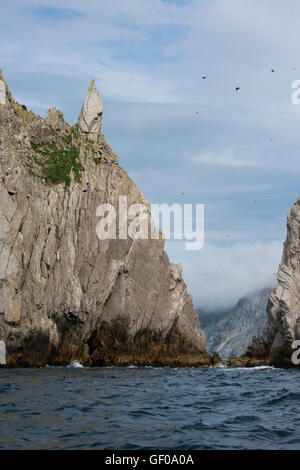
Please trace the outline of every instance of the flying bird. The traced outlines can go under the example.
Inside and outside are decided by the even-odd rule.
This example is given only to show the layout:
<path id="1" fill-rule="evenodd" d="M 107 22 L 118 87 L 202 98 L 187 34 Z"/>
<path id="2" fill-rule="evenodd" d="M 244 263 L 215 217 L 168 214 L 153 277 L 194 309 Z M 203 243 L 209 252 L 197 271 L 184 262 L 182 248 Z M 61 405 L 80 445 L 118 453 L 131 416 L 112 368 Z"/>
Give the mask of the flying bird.
<path id="1" fill-rule="evenodd" d="M 236 92 L 240 90 L 240 87 L 237 87 L 235 88 Z"/>
<path id="2" fill-rule="evenodd" d="M 204 81 L 207 77 L 208 76 L 202 76 L 202 78 Z"/>
<path id="3" fill-rule="evenodd" d="M 276 71 L 273 69 L 271 69 L 271 72 L 274 73 Z"/>

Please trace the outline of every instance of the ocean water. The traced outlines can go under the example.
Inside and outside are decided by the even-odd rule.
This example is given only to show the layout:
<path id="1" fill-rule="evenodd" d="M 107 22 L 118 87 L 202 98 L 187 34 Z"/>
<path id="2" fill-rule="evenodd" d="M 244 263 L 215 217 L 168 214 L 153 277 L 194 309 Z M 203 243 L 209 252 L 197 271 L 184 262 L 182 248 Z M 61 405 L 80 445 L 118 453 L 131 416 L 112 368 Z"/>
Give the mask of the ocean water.
<path id="1" fill-rule="evenodd" d="M 22 369 L 0 369 L 0 449 L 103 449 L 107 450 L 146 449 L 155 450 L 226 449 L 300 449 L 300 371 L 265 368 L 248 369 L 240 368 L 173 369 L 137 367 L 121 368 L 83 368 L 76 364 L 66 368 Z"/>

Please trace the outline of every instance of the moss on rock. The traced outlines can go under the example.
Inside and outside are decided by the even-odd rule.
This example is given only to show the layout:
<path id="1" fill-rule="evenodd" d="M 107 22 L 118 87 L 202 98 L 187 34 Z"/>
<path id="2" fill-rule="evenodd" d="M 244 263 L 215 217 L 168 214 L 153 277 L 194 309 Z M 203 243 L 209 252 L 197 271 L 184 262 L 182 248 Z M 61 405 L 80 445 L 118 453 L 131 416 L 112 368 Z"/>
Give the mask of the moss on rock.
<path id="1" fill-rule="evenodd" d="M 67 186 L 69 186 L 71 182 L 71 172 L 73 172 L 75 181 L 79 183 L 81 182 L 81 174 L 84 168 L 79 159 L 79 152 L 77 148 L 72 145 L 72 136 L 68 134 L 62 137 L 62 145 L 52 142 L 30 142 L 33 152 L 28 157 L 28 161 L 26 165 L 30 174 L 45 180 L 47 182 L 55 184 L 63 183 Z"/>

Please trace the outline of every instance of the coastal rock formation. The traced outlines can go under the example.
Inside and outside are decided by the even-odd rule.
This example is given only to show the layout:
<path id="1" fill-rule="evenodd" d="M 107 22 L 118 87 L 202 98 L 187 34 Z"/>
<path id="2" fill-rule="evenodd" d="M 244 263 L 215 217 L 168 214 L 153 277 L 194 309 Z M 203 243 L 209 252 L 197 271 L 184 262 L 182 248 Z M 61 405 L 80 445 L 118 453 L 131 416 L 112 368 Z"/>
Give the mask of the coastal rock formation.
<path id="1" fill-rule="evenodd" d="M 6 363 L 6 349 L 4 341 L 0 340 L 0 365 L 5 365 Z"/>
<path id="2" fill-rule="evenodd" d="M 87 92 L 81 112 L 78 121 L 79 131 L 90 134 L 99 134 L 101 129 L 102 120 L 103 108 L 101 97 L 95 85 L 94 79 L 92 80 Z"/>
<path id="3" fill-rule="evenodd" d="M 267 305 L 268 319 L 267 325 L 263 336 L 259 335 L 253 338 L 252 344 L 248 348 L 246 354 L 237 359 L 230 360 L 230 363 L 234 365 L 239 364 L 249 365 L 268 364 L 280 367 L 291 367 L 294 365 L 292 361 L 293 349 L 292 347 L 294 340 L 300 339 L 300 238 L 300 197 L 293 206 L 287 216 L 287 236 L 284 246 L 281 263 L 279 267 L 277 276 L 278 284 L 271 294 Z"/>
<path id="4" fill-rule="evenodd" d="M 248 295 L 240 299 L 234 307 L 230 309 L 220 311 L 216 313 L 212 312 L 206 313 L 202 312 L 198 312 L 202 328 L 207 336 L 207 349 L 209 353 L 218 352 L 223 359 L 226 360 L 231 357 L 237 357 L 246 352 L 253 337 L 257 335 L 262 335 L 267 323 L 267 312 L 266 310 L 268 299 L 273 289 L 267 287 L 266 288 Z"/>
<path id="5" fill-rule="evenodd" d="M 107 144 L 101 130 L 102 104 L 94 83 L 90 85 L 77 125 L 69 126 L 64 120 L 62 113 L 54 108 L 48 111 L 47 118 L 43 119 L 14 100 L 0 73 L 0 79 L 5 85 L 5 101 L 0 108 L 0 362 L 6 362 L 7 366 L 26 366 L 65 365 L 75 360 L 90 366 L 141 364 L 158 364 L 170 366 L 191 366 L 210 365 L 213 360 L 206 351 L 206 340 L 181 274 L 181 267 L 170 264 L 162 239 L 142 239 L 130 236 L 120 239 L 118 226 L 116 239 L 99 239 L 96 232 L 100 220 L 98 208 L 102 204 L 111 204 L 119 217 L 119 197 L 126 197 L 128 205 L 141 204 L 143 208 L 143 220 L 151 221 L 149 205 L 127 174 L 118 164 L 118 157 Z M 140 223 L 138 208 L 128 216 L 127 224 Z"/>
<path id="6" fill-rule="evenodd" d="M 5 105 L 6 103 L 6 89 L 5 82 L 2 80 L 0 80 L 0 105 Z"/>

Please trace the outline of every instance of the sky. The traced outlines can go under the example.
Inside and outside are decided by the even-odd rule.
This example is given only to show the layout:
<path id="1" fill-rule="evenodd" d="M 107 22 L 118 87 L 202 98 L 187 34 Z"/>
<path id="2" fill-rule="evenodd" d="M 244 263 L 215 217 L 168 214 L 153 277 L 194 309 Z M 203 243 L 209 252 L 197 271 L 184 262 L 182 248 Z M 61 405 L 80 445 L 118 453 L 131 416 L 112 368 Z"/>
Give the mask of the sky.
<path id="1" fill-rule="evenodd" d="M 242 296 L 273 283 L 281 259 L 282 247 L 286 234 L 286 215 L 300 193 L 299 171 L 300 167 L 300 106 L 292 103 L 292 81 L 300 79 L 300 3 L 296 0 L 129 0 L 47 0 L 2 0 L 0 22 L 0 66 L 14 98 L 42 116 L 53 106 L 60 108 L 70 125 L 76 122 L 90 79 L 94 78 L 104 104 L 103 131 L 107 141 L 119 156 L 120 165 L 127 171 L 150 203 L 196 203 L 205 205 L 205 242 L 202 251 L 185 251 L 185 241 L 171 240 L 166 242 L 166 250 L 172 262 L 182 262 L 184 279 L 197 307 L 212 310 L 230 307 Z"/>

